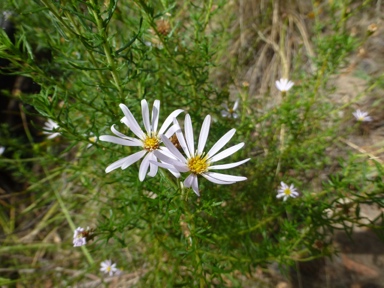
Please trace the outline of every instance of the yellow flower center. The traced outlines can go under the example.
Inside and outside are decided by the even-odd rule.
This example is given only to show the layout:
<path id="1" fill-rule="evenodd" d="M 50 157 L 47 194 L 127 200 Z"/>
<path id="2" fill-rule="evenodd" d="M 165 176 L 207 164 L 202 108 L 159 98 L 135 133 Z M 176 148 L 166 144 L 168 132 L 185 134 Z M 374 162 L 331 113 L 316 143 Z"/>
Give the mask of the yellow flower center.
<path id="1" fill-rule="evenodd" d="M 187 165 L 191 172 L 195 174 L 200 174 L 207 171 L 209 166 L 209 164 L 206 157 L 202 157 L 202 155 L 197 155 L 189 159 L 188 160 Z"/>
<path id="2" fill-rule="evenodd" d="M 159 149 L 160 143 L 159 139 L 155 136 L 147 136 L 145 140 L 143 142 L 143 148 L 148 151 L 151 151 Z"/>
<path id="3" fill-rule="evenodd" d="M 111 270 L 111 266 L 107 266 L 106 269 L 107 272 L 110 272 Z"/>
<path id="4" fill-rule="evenodd" d="M 89 141 L 95 143 L 97 139 L 97 137 L 95 136 L 93 136 L 89 138 Z"/>
<path id="5" fill-rule="evenodd" d="M 291 196 L 291 189 L 290 188 L 286 188 L 284 191 L 284 194 L 289 196 L 290 194 Z"/>

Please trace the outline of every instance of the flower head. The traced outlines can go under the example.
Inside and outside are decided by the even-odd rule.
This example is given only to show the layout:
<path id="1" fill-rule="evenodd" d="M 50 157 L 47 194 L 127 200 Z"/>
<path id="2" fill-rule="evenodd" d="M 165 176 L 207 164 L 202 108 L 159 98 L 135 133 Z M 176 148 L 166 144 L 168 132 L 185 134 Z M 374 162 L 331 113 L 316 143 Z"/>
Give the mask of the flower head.
<path id="1" fill-rule="evenodd" d="M 79 227 L 75 229 L 73 239 L 73 243 L 74 247 L 79 247 L 85 245 L 86 245 L 86 232 L 84 228 L 80 227 Z"/>
<path id="2" fill-rule="evenodd" d="M 372 121 L 372 119 L 368 114 L 368 112 L 364 112 L 359 109 L 356 110 L 356 111 L 352 113 L 354 117 L 355 117 L 357 121 L 362 122 L 368 122 Z"/>
<path id="3" fill-rule="evenodd" d="M 221 105 L 224 107 L 224 110 L 221 110 L 221 113 L 222 117 L 226 118 L 226 117 L 230 118 L 237 119 L 239 115 L 236 112 L 236 111 L 238 108 L 239 103 L 239 99 L 237 99 L 234 104 L 233 108 L 227 108 L 229 107 L 225 104 Z"/>
<path id="4" fill-rule="evenodd" d="M 276 197 L 276 198 L 280 198 L 284 197 L 283 200 L 285 201 L 290 197 L 294 198 L 298 196 L 299 196 L 299 194 L 293 184 L 292 184 L 289 186 L 287 185 L 283 182 L 281 182 L 281 185 L 277 192 L 278 193 Z"/>
<path id="5" fill-rule="evenodd" d="M 169 137 L 174 134 L 174 130 L 173 125 L 169 130 L 168 128 L 172 123 L 173 118 L 177 117 L 183 110 L 179 109 L 172 112 L 167 118 L 159 130 L 158 131 L 158 126 L 160 107 L 160 101 L 156 100 L 154 101 L 150 122 L 149 108 L 146 100 L 142 100 L 141 104 L 143 121 L 146 133 L 143 132 L 133 115 L 126 105 L 122 104 L 119 105 L 125 116 L 121 120 L 136 136 L 137 138 L 130 137 L 123 134 L 116 130 L 112 124 L 111 131 L 117 136 L 103 135 L 99 137 L 100 140 L 125 146 L 134 146 L 141 147 L 141 150 L 133 154 L 118 160 L 107 167 L 105 171 L 108 173 L 118 168 L 125 169 L 142 158 L 144 157 L 139 169 L 139 177 L 140 181 L 143 181 L 146 175 L 153 177 L 157 174 L 158 166 L 149 161 L 157 162 L 157 158 L 154 153 L 156 150 L 160 149 L 161 142 L 161 136 Z"/>
<path id="6" fill-rule="evenodd" d="M 101 266 L 100 271 L 105 273 L 108 274 L 110 275 L 108 276 L 113 276 L 115 273 L 116 275 L 120 274 L 121 271 L 117 268 L 116 267 L 116 263 L 112 263 L 112 261 L 110 260 L 106 260 L 102 262 L 101 261 Z"/>
<path id="7" fill-rule="evenodd" d="M 43 133 L 50 136 L 47 137 L 47 139 L 52 139 L 60 135 L 60 132 L 54 132 L 54 130 L 56 130 L 60 128 L 58 124 L 54 121 L 50 119 L 49 118 L 47 122 L 45 122 L 43 129 L 44 129 Z"/>
<path id="8" fill-rule="evenodd" d="M 295 83 L 287 79 L 284 78 L 280 78 L 282 79 L 276 81 L 275 83 L 278 90 L 282 92 L 286 92 L 292 88 L 294 84 Z"/>
<path id="9" fill-rule="evenodd" d="M 186 156 L 186 157 L 176 148 L 168 138 L 162 136 L 162 140 L 167 148 L 169 153 L 167 154 L 162 151 L 155 151 L 155 155 L 164 163 L 153 163 L 161 167 L 178 172 L 190 172 L 189 176 L 185 180 L 183 185 L 187 188 L 192 187 L 193 191 L 199 196 L 198 181 L 198 176 L 202 176 L 213 183 L 220 184 L 231 184 L 248 179 L 245 177 L 212 172 L 211 170 L 229 169 L 240 165 L 250 160 L 250 158 L 237 162 L 229 164 L 213 165 L 214 163 L 223 159 L 231 155 L 241 149 L 245 143 L 240 143 L 224 150 L 218 153 L 229 141 L 235 133 L 235 128 L 229 131 L 216 142 L 208 152 L 204 152 L 205 145 L 208 137 L 210 126 L 211 117 L 207 115 L 204 121 L 200 132 L 197 149 L 195 151 L 194 137 L 192 124 L 190 116 L 187 114 L 185 117 L 184 129 L 185 133 L 185 138 L 179 125 L 178 121 L 174 118 L 174 124 L 177 128 L 176 133 L 180 145 Z"/>

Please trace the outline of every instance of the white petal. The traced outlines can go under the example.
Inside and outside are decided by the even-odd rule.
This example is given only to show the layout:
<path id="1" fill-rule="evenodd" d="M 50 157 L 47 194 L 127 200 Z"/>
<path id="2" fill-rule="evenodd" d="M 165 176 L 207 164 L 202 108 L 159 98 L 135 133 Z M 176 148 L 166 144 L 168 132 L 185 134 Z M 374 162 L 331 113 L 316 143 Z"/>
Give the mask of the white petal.
<path id="1" fill-rule="evenodd" d="M 240 161 L 228 164 L 217 165 L 209 166 L 208 170 L 209 169 L 216 170 L 229 169 L 235 167 L 236 167 L 243 164 L 244 163 L 245 163 L 251 159 L 249 158 L 241 161 Z"/>
<path id="2" fill-rule="evenodd" d="M 151 159 L 150 164 L 152 164 L 162 168 L 169 169 L 174 169 L 172 170 L 177 171 L 173 165 L 167 163 L 155 161 L 153 161 Z"/>
<path id="3" fill-rule="evenodd" d="M 179 178 L 181 175 L 178 171 L 170 169 L 167 170 L 171 173 L 171 174 L 177 178 Z"/>
<path id="4" fill-rule="evenodd" d="M 111 131 L 117 136 L 121 138 L 127 139 L 125 138 L 129 137 L 124 134 L 120 132 L 115 128 L 115 124 L 111 126 Z M 126 119 L 125 116 L 124 119 Z"/>
<path id="5" fill-rule="evenodd" d="M 123 123 L 129 128 L 129 124 L 128 120 L 125 116 L 121 118 L 120 122 Z"/>
<path id="6" fill-rule="evenodd" d="M 124 139 L 134 142 L 138 144 L 138 146 L 141 146 L 142 145 L 142 141 L 138 139 L 131 137 L 127 136 L 124 134 L 120 132 L 116 129 L 115 130 L 114 125 L 111 126 L 111 131 L 117 136 Z"/>
<path id="7" fill-rule="evenodd" d="M 280 83 L 280 81 L 276 81 L 275 83 L 278 90 L 281 91 L 282 91 L 282 87 Z"/>
<path id="8" fill-rule="evenodd" d="M 44 123 L 43 129 L 50 131 L 55 130 L 53 129 L 58 129 L 59 127 L 59 125 L 54 121 L 50 119 L 48 119 L 46 123 L 45 121 L 45 125 Z"/>
<path id="9" fill-rule="evenodd" d="M 185 180 L 184 182 L 184 186 L 187 188 L 189 188 L 193 185 L 192 184 L 194 177 L 198 177 L 194 174 L 190 174 Z"/>
<path id="10" fill-rule="evenodd" d="M 138 142 L 125 139 L 120 138 L 115 136 L 107 135 L 101 135 L 99 138 L 100 141 L 108 142 L 117 144 L 125 146 L 142 146 L 142 144 L 140 141 L 136 139 Z"/>
<path id="11" fill-rule="evenodd" d="M 169 139 L 163 135 L 162 134 L 161 138 L 164 144 L 168 149 L 170 153 L 172 153 L 175 157 L 176 158 L 180 161 L 184 163 L 187 163 L 187 160 L 179 151 Z M 156 154 L 155 154 L 156 156 L 158 155 Z"/>
<path id="12" fill-rule="evenodd" d="M 172 122 L 174 118 L 175 118 L 181 113 L 185 111 L 181 109 L 176 109 L 178 110 L 173 111 L 166 119 L 163 123 L 163 124 L 160 129 L 158 133 L 159 135 L 164 134 L 164 133 Z"/>
<path id="13" fill-rule="evenodd" d="M 51 134 L 51 135 L 46 138 L 48 139 L 52 139 L 60 135 L 60 133 L 58 132 L 54 133 Z M 48 131 L 47 133 L 43 133 L 46 134 L 50 134 Z"/>
<path id="14" fill-rule="evenodd" d="M 209 115 L 208 114 L 205 118 L 200 132 L 198 146 L 198 154 L 200 155 L 203 153 L 204 149 L 208 136 L 210 128 L 211 116 Z"/>
<path id="15" fill-rule="evenodd" d="M 193 177 L 192 186 L 193 191 L 198 195 L 196 196 L 200 196 L 198 186 L 198 178 L 195 174 L 195 177 Z"/>
<path id="16" fill-rule="evenodd" d="M 141 163 L 139 170 L 139 180 L 142 181 L 144 180 L 148 170 L 150 162 L 149 161 L 151 157 L 152 156 L 148 153 L 144 158 Z"/>
<path id="17" fill-rule="evenodd" d="M 151 163 L 153 161 L 157 161 L 157 159 L 155 155 L 154 156 L 153 152 L 149 152 L 149 155 L 151 155 L 149 159 L 150 161 L 150 170 L 148 174 L 148 176 L 153 177 L 157 174 L 158 170 L 158 166 Z"/>
<path id="18" fill-rule="evenodd" d="M 247 178 L 243 176 L 237 176 L 226 174 L 219 173 L 213 172 L 207 172 L 204 174 L 211 176 L 211 177 L 222 181 L 229 182 L 235 182 L 247 180 Z"/>
<path id="19" fill-rule="evenodd" d="M 188 113 L 185 117 L 184 128 L 185 132 L 185 136 L 187 144 L 188 149 L 191 155 L 193 155 L 195 154 L 194 145 L 194 140 L 193 129 L 191 119 L 189 114 Z"/>
<path id="20" fill-rule="evenodd" d="M 235 113 L 232 113 L 233 120 L 234 119 L 236 119 L 240 116 L 238 114 L 234 112 Z"/>
<path id="21" fill-rule="evenodd" d="M 217 179 L 212 177 L 207 173 L 202 173 L 201 175 L 209 181 L 213 183 L 218 184 L 226 185 L 235 183 L 236 182 L 225 181 Z"/>
<path id="22" fill-rule="evenodd" d="M 147 134 L 150 134 L 151 132 L 151 128 L 149 116 L 149 110 L 147 101 L 144 98 L 141 102 L 142 114 L 144 127 L 145 127 Z"/>
<path id="23" fill-rule="evenodd" d="M 184 136 L 182 132 L 179 124 L 176 118 L 174 118 L 174 125 L 178 127 L 178 129 L 176 131 L 176 135 L 179 142 L 179 144 L 182 148 L 187 157 L 187 158 L 191 158 L 191 155 L 188 149 Z"/>
<path id="24" fill-rule="evenodd" d="M 237 110 L 239 103 L 239 99 L 237 99 L 234 104 L 233 109 L 233 111 Z"/>
<path id="25" fill-rule="evenodd" d="M 180 174 L 174 166 L 170 164 L 166 163 L 153 161 L 151 159 L 150 164 L 163 168 L 164 168 L 170 171 L 175 177 L 179 178 L 180 176 Z"/>
<path id="26" fill-rule="evenodd" d="M 279 193 L 281 194 L 277 194 L 276 197 L 277 198 L 279 199 L 280 198 L 284 197 L 286 195 L 283 193 Z"/>
<path id="27" fill-rule="evenodd" d="M 121 165 L 121 169 L 123 170 L 127 168 L 134 163 L 141 159 L 147 152 L 148 151 L 143 150 L 138 152 L 137 152 L 127 157 L 126 156 L 126 161 Z"/>
<path id="28" fill-rule="evenodd" d="M 155 100 L 153 105 L 152 112 L 152 132 L 156 132 L 157 130 L 159 117 L 160 109 L 160 102 L 159 100 Z"/>
<path id="29" fill-rule="evenodd" d="M 123 112 L 128 122 L 128 125 L 127 125 L 136 136 L 140 139 L 144 140 L 145 136 L 144 132 L 142 130 L 134 117 L 126 105 L 122 104 L 119 105 L 119 106 Z"/>
<path id="30" fill-rule="evenodd" d="M 239 150 L 244 146 L 244 143 L 240 143 L 238 144 L 226 149 L 218 154 L 210 158 L 209 161 L 213 163 L 214 162 L 221 160 L 233 154 Z"/>
<path id="31" fill-rule="evenodd" d="M 105 172 L 108 173 L 116 169 L 121 167 L 125 162 L 129 162 L 134 163 L 140 159 L 143 155 L 138 154 L 147 151 L 140 151 L 136 153 L 118 160 L 109 165 L 106 169 Z M 131 162 L 132 160 L 134 162 Z"/>
<path id="32" fill-rule="evenodd" d="M 177 159 L 174 154 L 172 154 L 168 148 L 164 146 L 161 146 L 157 151 L 153 151 L 155 152 L 159 151 L 163 154 L 171 158 L 176 159 Z"/>
<path id="33" fill-rule="evenodd" d="M 230 113 L 224 110 L 221 110 L 221 116 L 223 117 L 227 117 L 231 114 Z"/>
<path id="34" fill-rule="evenodd" d="M 162 135 L 164 135 L 168 138 L 169 138 L 176 133 L 176 132 L 179 128 L 178 126 L 174 125 L 172 125 L 167 131 L 165 134 Z"/>
<path id="35" fill-rule="evenodd" d="M 154 155 L 163 162 L 164 162 L 173 166 L 174 166 L 177 171 L 182 172 L 188 172 L 189 170 L 188 166 L 187 165 L 176 160 L 171 158 L 159 151 L 154 151 Z"/>
<path id="36" fill-rule="evenodd" d="M 236 131 L 236 129 L 231 129 L 231 130 L 221 137 L 207 153 L 208 157 L 209 158 L 213 156 L 223 147 L 227 144 L 234 135 Z"/>

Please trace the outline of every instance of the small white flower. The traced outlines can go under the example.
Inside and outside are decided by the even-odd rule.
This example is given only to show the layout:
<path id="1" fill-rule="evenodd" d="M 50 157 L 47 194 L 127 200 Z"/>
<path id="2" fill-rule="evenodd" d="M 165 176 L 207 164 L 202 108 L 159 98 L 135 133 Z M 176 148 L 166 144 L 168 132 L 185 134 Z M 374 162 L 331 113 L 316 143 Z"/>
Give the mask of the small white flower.
<path id="1" fill-rule="evenodd" d="M 0 146 L 0 155 L 2 155 L 4 153 L 5 149 L 5 147 L 4 146 Z"/>
<path id="2" fill-rule="evenodd" d="M 160 149 L 161 140 L 161 136 L 164 135 L 168 138 L 172 136 L 175 130 L 172 126 L 169 130 L 168 127 L 172 124 L 172 120 L 180 114 L 183 110 L 179 109 L 172 112 L 167 118 L 159 130 L 158 131 L 158 126 L 160 107 L 160 100 L 155 100 L 152 111 L 152 121 L 150 122 L 149 108 L 146 100 L 142 100 L 141 102 L 143 122 L 147 133 L 143 132 L 136 120 L 126 105 L 122 104 L 119 105 L 125 116 L 120 120 L 138 137 L 136 138 L 129 137 L 117 131 L 112 125 L 111 130 L 116 136 L 104 135 L 99 137 L 100 140 L 125 146 L 137 146 L 142 148 L 142 150 L 131 155 L 118 160 L 107 167 L 105 171 L 108 173 L 118 168 L 125 169 L 142 158 L 144 157 L 139 169 L 139 180 L 143 181 L 149 169 L 148 175 L 153 177 L 157 174 L 158 166 L 149 161 L 157 161 L 154 151 Z"/>
<path id="3" fill-rule="evenodd" d="M 47 137 L 47 139 L 52 139 L 60 135 L 60 132 L 54 132 L 54 130 L 56 130 L 60 128 L 58 124 L 54 121 L 50 119 L 49 118 L 47 122 L 45 122 L 43 129 L 46 130 L 42 132 L 45 134 L 50 136 Z"/>
<path id="4" fill-rule="evenodd" d="M 287 79 L 283 78 L 279 79 L 281 80 L 277 80 L 276 83 L 275 81 L 277 89 L 282 92 L 286 92 L 292 88 L 294 84 L 293 82 Z"/>
<path id="5" fill-rule="evenodd" d="M 368 112 L 364 112 L 359 109 L 356 110 L 356 111 L 352 113 L 354 117 L 355 117 L 357 121 L 362 122 L 368 122 L 372 121 L 372 119 L 368 114 Z"/>
<path id="6" fill-rule="evenodd" d="M 108 276 L 113 276 L 114 274 L 119 275 L 121 271 L 117 268 L 116 267 L 116 263 L 112 263 L 112 261 L 110 260 L 106 260 L 102 262 L 101 261 L 101 266 L 100 271 L 105 273 L 108 274 L 110 275 Z"/>
<path id="7" fill-rule="evenodd" d="M 193 191 L 199 196 L 198 181 L 199 174 L 211 182 L 218 184 L 233 184 L 233 183 L 246 180 L 248 178 L 241 176 L 236 176 L 209 171 L 214 170 L 229 169 L 240 165 L 250 160 L 250 158 L 237 162 L 229 164 L 213 165 L 212 164 L 229 156 L 241 149 L 245 143 L 240 143 L 224 150 L 218 153 L 229 141 L 235 133 L 236 129 L 232 129 L 219 139 L 208 152 L 204 152 L 205 145 L 208 137 L 211 119 L 210 115 L 206 116 L 201 129 L 199 137 L 197 151 L 195 148 L 193 130 L 191 119 L 187 113 L 184 124 L 185 138 L 179 125 L 178 121 L 174 118 L 174 124 L 177 128 L 176 133 L 179 143 L 186 156 L 183 156 L 170 140 L 162 135 L 162 140 L 170 153 L 165 153 L 159 150 L 154 152 L 157 157 L 164 163 L 152 162 L 161 167 L 178 172 L 190 172 L 190 174 L 185 180 L 183 185 L 187 188 L 192 187 Z"/>
<path id="8" fill-rule="evenodd" d="M 290 197 L 294 198 L 298 196 L 299 196 L 299 194 L 293 184 L 292 184 L 289 186 L 287 185 L 283 182 L 281 182 L 281 185 L 277 192 L 278 193 L 276 197 L 276 198 L 280 198 L 284 197 L 283 200 L 285 201 Z"/>
<path id="9" fill-rule="evenodd" d="M 74 247 L 79 247 L 85 245 L 86 245 L 86 234 L 88 234 L 86 230 L 83 228 L 79 227 L 74 231 L 73 242 Z"/>
<path id="10" fill-rule="evenodd" d="M 222 104 L 222 105 L 224 108 L 224 110 L 221 110 L 221 116 L 225 118 L 227 117 L 230 118 L 237 119 L 239 115 L 236 112 L 236 111 L 238 108 L 239 103 L 239 99 L 237 99 L 234 104 L 233 108 L 229 108 L 226 104 Z"/>

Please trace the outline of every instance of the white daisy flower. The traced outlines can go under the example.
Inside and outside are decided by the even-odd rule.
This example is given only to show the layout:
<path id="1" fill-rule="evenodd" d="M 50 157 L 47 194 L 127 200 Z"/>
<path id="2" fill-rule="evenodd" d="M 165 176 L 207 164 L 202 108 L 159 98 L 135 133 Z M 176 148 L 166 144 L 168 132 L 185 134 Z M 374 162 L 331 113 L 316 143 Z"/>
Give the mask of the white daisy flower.
<path id="1" fill-rule="evenodd" d="M 101 266 L 100 271 L 105 273 L 108 274 L 110 275 L 108 276 L 113 276 L 114 274 L 118 275 L 122 272 L 117 268 L 116 267 L 116 263 L 112 263 L 112 261 L 110 260 L 106 260 L 102 262 L 101 261 Z"/>
<path id="2" fill-rule="evenodd" d="M 177 128 L 176 133 L 179 143 L 186 156 L 182 155 L 167 137 L 162 136 L 161 138 L 171 155 L 158 150 L 153 153 L 164 163 L 152 162 L 161 167 L 178 172 L 191 172 L 184 182 L 184 186 L 188 188 L 192 187 L 193 191 L 199 196 L 198 181 L 199 174 L 211 182 L 218 184 L 233 184 L 233 183 L 246 180 L 248 178 L 241 176 L 236 176 L 213 172 L 209 170 L 214 170 L 229 169 L 240 165 L 250 160 L 250 158 L 237 162 L 229 164 L 213 165 L 212 164 L 229 156 L 241 149 L 245 143 L 240 143 L 224 150 L 218 153 L 229 141 L 235 133 L 236 129 L 232 129 L 219 139 L 208 152 L 204 152 L 205 145 L 208 137 L 211 119 L 210 115 L 206 116 L 200 132 L 197 150 L 195 151 L 193 129 L 191 119 L 188 113 L 185 117 L 184 129 L 185 131 L 185 138 L 178 123 L 174 118 L 174 124 Z"/>
<path id="3" fill-rule="evenodd" d="M 79 247 L 85 245 L 86 245 L 86 236 L 88 233 L 84 228 L 80 227 L 79 227 L 74 231 L 73 242 L 74 247 Z"/>
<path id="4" fill-rule="evenodd" d="M 284 93 L 285 92 L 286 92 L 292 88 L 294 84 L 295 83 L 287 79 L 283 78 L 280 78 L 282 79 L 276 81 L 276 86 L 278 90 Z"/>
<path id="5" fill-rule="evenodd" d="M 233 108 L 229 108 L 225 103 L 221 105 L 224 107 L 224 110 L 221 110 L 221 116 L 225 118 L 230 118 L 237 119 L 239 115 L 236 112 L 236 111 L 238 108 L 239 103 L 239 99 L 237 99 L 234 104 Z"/>
<path id="6" fill-rule="evenodd" d="M 0 146 L 0 155 L 2 155 L 4 153 L 5 149 L 5 147 L 4 146 Z"/>
<path id="7" fill-rule="evenodd" d="M 299 196 L 299 194 L 293 184 L 292 184 L 289 186 L 287 185 L 283 182 L 281 182 L 281 185 L 277 192 L 278 193 L 276 197 L 276 198 L 280 198 L 284 197 L 283 200 L 285 201 L 290 197 L 294 198 L 298 196 Z"/>
<path id="8" fill-rule="evenodd" d="M 139 177 L 140 181 L 143 181 L 148 172 L 149 176 L 153 177 L 157 174 L 158 166 L 151 163 L 150 161 L 157 161 L 154 151 L 160 149 L 161 140 L 161 136 L 164 135 L 169 138 L 173 135 L 175 130 L 173 126 L 169 129 L 167 128 L 172 124 L 172 120 L 180 114 L 184 110 L 180 109 L 174 111 L 168 116 L 159 130 L 158 131 L 158 126 L 160 106 L 160 101 L 156 99 L 153 105 L 151 121 L 150 118 L 148 105 L 146 100 L 142 100 L 141 102 L 143 122 L 146 132 L 145 134 L 126 105 L 122 104 L 119 105 L 125 116 L 120 120 L 138 137 L 136 138 L 129 137 L 117 131 L 112 125 L 111 130 L 116 136 L 104 135 L 100 136 L 99 140 L 126 146 L 137 146 L 142 148 L 142 150 L 131 155 L 118 160 L 107 167 L 105 171 L 108 173 L 118 168 L 125 169 L 142 158 L 144 157 L 139 169 Z"/>
<path id="9" fill-rule="evenodd" d="M 54 132 L 54 130 L 56 130 L 60 128 L 58 124 L 54 121 L 50 119 L 49 118 L 47 122 L 45 122 L 43 129 L 46 131 L 43 131 L 43 134 L 50 135 L 46 138 L 48 139 L 52 139 L 60 135 L 60 132 Z"/>
<path id="10" fill-rule="evenodd" d="M 360 111 L 362 110 L 358 109 L 356 111 L 352 113 L 354 117 L 355 117 L 357 121 L 362 122 L 368 122 L 372 121 L 372 119 L 368 114 L 368 112 Z"/>

